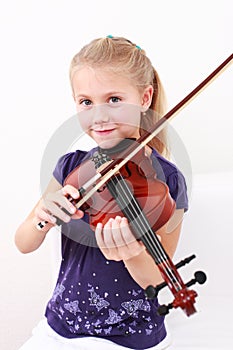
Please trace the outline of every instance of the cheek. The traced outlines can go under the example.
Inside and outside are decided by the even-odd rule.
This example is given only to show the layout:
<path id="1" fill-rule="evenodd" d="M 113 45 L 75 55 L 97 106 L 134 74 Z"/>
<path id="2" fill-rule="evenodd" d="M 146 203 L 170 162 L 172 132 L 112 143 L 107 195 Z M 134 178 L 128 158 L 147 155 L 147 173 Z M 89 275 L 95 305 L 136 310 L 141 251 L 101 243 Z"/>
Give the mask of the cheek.
<path id="1" fill-rule="evenodd" d="M 121 118 L 122 122 L 127 123 L 129 127 L 135 128 L 139 128 L 140 127 L 141 113 L 140 109 L 138 106 L 130 105 L 132 106 L 127 106 L 127 107 L 123 112 L 121 115 Z"/>
<path id="2" fill-rule="evenodd" d="M 89 119 L 88 113 L 84 112 L 80 112 L 76 115 L 78 116 L 78 121 L 81 127 L 84 132 L 88 133 L 88 131 L 90 128 L 90 117 Z"/>

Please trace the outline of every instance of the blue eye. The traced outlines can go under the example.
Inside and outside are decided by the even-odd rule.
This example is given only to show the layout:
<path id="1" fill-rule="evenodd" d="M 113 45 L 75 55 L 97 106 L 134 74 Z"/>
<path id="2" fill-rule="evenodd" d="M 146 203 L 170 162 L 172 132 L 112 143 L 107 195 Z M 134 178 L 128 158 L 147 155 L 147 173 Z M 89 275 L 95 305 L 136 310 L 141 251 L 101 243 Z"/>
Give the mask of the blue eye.
<path id="1" fill-rule="evenodd" d="M 112 97 L 108 100 L 112 103 L 116 103 L 121 101 L 121 99 L 115 96 Z"/>
<path id="2" fill-rule="evenodd" d="M 90 100 L 86 99 L 85 100 L 81 100 L 80 103 L 82 105 L 86 106 L 90 106 L 92 103 Z"/>

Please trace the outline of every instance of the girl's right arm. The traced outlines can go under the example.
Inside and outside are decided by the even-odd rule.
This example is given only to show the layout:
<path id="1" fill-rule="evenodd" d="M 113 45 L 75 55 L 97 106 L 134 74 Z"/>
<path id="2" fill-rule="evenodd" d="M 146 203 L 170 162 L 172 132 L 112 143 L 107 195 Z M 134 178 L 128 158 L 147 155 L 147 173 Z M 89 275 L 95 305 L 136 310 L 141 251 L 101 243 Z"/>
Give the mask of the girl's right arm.
<path id="1" fill-rule="evenodd" d="M 71 185 L 67 185 L 63 187 L 61 185 L 55 178 L 52 178 L 44 194 L 22 224 L 18 228 L 15 235 L 15 243 L 18 249 L 23 253 L 28 253 L 34 251 L 41 245 L 45 238 L 47 233 L 52 227 L 56 225 L 56 217 L 67 223 L 72 219 L 78 219 L 82 217 L 83 213 L 70 203 L 66 196 L 69 195 L 75 199 L 79 198 L 79 193 L 77 189 Z M 42 221 L 46 221 L 48 222 L 42 230 L 40 230 L 35 226 Z M 71 214 L 70 216 L 64 213 L 61 208 L 66 209 Z"/>

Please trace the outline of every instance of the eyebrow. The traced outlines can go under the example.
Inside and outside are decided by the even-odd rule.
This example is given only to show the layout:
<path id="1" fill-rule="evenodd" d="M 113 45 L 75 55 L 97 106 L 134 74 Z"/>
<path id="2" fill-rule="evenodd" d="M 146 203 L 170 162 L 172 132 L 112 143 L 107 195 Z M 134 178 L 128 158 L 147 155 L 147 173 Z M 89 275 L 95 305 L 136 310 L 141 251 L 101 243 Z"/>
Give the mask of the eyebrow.
<path id="1" fill-rule="evenodd" d="M 105 97 L 105 98 L 109 96 L 123 95 L 127 94 L 125 92 L 115 91 L 110 91 L 108 92 L 102 96 Z M 90 96 L 84 93 L 78 93 L 74 95 L 76 99 L 77 98 L 81 98 L 79 97 L 86 98 L 90 98 Z"/>

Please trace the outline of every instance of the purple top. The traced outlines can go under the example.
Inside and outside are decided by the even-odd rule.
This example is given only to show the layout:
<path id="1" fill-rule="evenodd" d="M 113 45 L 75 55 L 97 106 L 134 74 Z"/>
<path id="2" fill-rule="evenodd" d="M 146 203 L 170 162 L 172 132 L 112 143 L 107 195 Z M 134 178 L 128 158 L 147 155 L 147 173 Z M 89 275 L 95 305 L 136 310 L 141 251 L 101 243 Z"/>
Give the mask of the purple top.
<path id="1" fill-rule="evenodd" d="M 71 220 L 70 224 L 62 224 L 62 261 L 56 286 L 52 297 L 47 305 L 46 314 L 49 325 L 60 335 L 67 338 L 74 338 L 86 336 L 96 336 L 110 340 L 122 346 L 134 349 L 144 349 L 154 346 L 162 341 L 166 335 L 163 317 L 157 315 L 158 299 L 150 300 L 145 299 L 144 291 L 132 278 L 125 267 L 122 261 L 118 262 L 106 259 L 100 250 L 96 246 L 94 234 L 88 224 L 88 215 L 86 214 L 82 220 Z M 153 166 L 155 167 L 158 178 L 167 183 L 177 208 L 187 210 L 188 204 L 185 180 L 182 174 L 175 166 L 153 150 L 151 157 Z M 67 154 L 60 158 L 54 171 L 54 177 L 63 185 L 64 181 L 68 174 L 84 160 L 90 158 L 94 150 L 88 152 L 78 151 Z"/>

